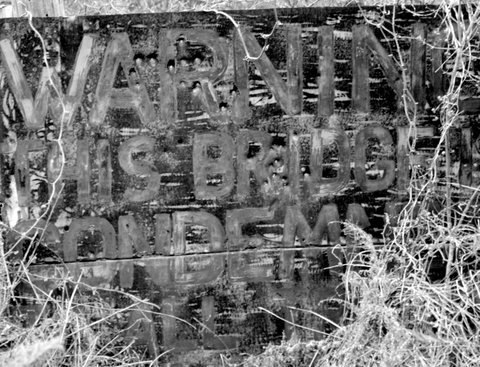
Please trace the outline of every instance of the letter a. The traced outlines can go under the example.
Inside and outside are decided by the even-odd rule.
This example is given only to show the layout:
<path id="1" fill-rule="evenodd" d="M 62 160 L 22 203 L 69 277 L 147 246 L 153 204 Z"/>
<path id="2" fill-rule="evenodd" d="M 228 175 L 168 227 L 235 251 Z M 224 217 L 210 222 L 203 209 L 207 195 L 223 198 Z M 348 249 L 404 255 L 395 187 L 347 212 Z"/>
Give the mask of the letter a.
<path id="1" fill-rule="evenodd" d="M 103 122 L 107 114 L 108 108 L 136 109 L 139 115 L 141 122 L 146 125 L 153 123 L 155 119 L 155 113 L 153 105 L 148 95 L 146 87 L 141 78 L 139 72 L 135 67 L 133 51 L 127 33 L 113 34 L 113 38 L 108 45 L 104 56 L 102 68 L 99 79 L 96 92 L 95 101 L 91 111 L 89 119 L 92 126 L 100 126 Z M 120 63 L 127 78 L 128 88 L 113 88 L 114 83 Z"/>

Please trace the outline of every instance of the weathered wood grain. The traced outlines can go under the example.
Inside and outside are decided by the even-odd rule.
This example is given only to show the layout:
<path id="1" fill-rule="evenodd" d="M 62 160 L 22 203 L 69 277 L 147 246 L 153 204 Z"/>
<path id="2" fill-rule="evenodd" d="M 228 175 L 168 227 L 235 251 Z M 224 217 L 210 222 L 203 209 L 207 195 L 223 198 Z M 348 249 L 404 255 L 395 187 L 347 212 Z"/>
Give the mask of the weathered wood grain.
<path id="1" fill-rule="evenodd" d="M 286 55 L 287 63 L 287 84 L 289 92 L 291 107 L 293 114 L 301 114 L 303 109 L 303 50 L 301 33 L 302 35 L 302 28 L 301 24 L 289 24 L 286 28 L 286 42 L 287 44 L 286 49 L 287 57 Z"/>
<path id="2" fill-rule="evenodd" d="M 265 54 L 265 53 L 253 34 L 248 29 L 242 29 L 243 37 L 247 51 L 254 59 L 252 61 L 269 87 L 272 93 L 286 114 L 293 115 L 297 113 L 294 109 L 292 105 L 288 87 L 276 70 L 269 58 Z"/>
<path id="3" fill-rule="evenodd" d="M 460 160 L 459 169 L 459 182 L 461 185 L 470 186 L 472 185 L 473 161 L 472 142 L 472 132 L 470 128 L 465 128 L 461 130 Z"/>
<path id="4" fill-rule="evenodd" d="M 97 153 L 98 175 L 98 197 L 100 201 L 108 203 L 112 202 L 112 194 L 111 190 L 112 186 L 112 164 L 111 147 L 109 141 L 106 139 L 100 139 L 97 143 Z"/>
<path id="5" fill-rule="evenodd" d="M 243 123 L 251 117 L 251 111 L 249 107 L 249 91 L 248 70 L 247 63 L 245 59 L 246 55 L 242 44 L 239 38 L 238 32 L 233 32 L 233 52 L 234 56 L 233 65 L 235 71 L 234 76 L 234 88 L 231 92 L 233 97 L 232 116 L 232 120 L 239 124 Z"/>
<path id="6" fill-rule="evenodd" d="M 335 74 L 334 51 L 334 30 L 332 26 L 320 26 L 319 29 L 317 38 L 318 52 L 318 72 L 319 70 L 318 85 L 319 94 L 318 101 L 318 115 L 329 116 L 334 113 L 334 93 L 335 87 L 334 80 Z"/>
<path id="7" fill-rule="evenodd" d="M 353 36 L 352 45 L 352 106 L 357 112 L 364 113 L 368 113 L 370 110 L 370 95 L 369 72 L 369 57 L 367 52 L 366 35 L 366 26 L 353 26 L 352 29 Z"/>
<path id="8" fill-rule="evenodd" d="M 413 39 L 410 51 L 410 72 L 412 96 L 420 113 L 424 112 L 426 99 L 425 89 L 426 83 L 426 69 L 425 71 L 426 63 L 426 25 L 421 23 L 415 23 L 412 28 L 412 35 Z"/>

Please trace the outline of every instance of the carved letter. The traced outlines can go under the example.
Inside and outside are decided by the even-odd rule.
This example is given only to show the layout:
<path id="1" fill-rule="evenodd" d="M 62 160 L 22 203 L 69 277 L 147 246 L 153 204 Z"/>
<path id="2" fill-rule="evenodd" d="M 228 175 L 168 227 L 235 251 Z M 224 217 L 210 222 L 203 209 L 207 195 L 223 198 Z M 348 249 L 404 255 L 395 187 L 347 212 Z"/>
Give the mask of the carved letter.
<path id="1" fill-rule="evenodd" d="M 69 229 L 65 234 L 63 243 L 64 255 L 64 262 L 74 262 L 77 260 L 78 252 L 78 248 L 77 243 L 79 234 L 83 231 L 89 231 L 96 230 L 100 232 L 103 238 L 103 253 L 96 257 L 99 258 L 115 259 L 117 256 L 117 247 L 116 236 L 114 228 L 106 219 L 97 217 L 86 217 L 73 219 Z"/>
<path id="2" fill-rule="evenodd" d="M 57 246 L 60 242 L 60 235 L 58 229 L 52 223 L 48 223 L 44 220 L 39 220 L 31 219 L 19 222 L 14 228 L 14 229 L 8 232 L 6 240 L 8 251 L 14 251 L 9 259 L 22 259 L 24 255 L 23 247 L 24 239 L 33 240 L 37 234 L 42 234 L 41 243 L 54 246 L 52 250 L 59 256 L 61 256 L 61 249 Z"/>
<path id="3" fill-rule="evenodd" d="M 312 195 L 325 195 L 335 193 L 345 187 L 349 180 L 350 176 L 350 147 L 348 138 L 342 129 L 314 129 L 312 133 L 311 152 L 310 164 L 311 178 L 309 185 L 310 191 Z M 323 178 L 323 167 L 324 153 L 325 147 L 335 143 L 338 150 L 338 163 L 339 167 L 337 173 L 337 177 L 333 178 Z"/>
<path id="4" fill-rule="evenodd" d="M 44 143 L 40 140 L 18 140 L 14 157 L 15 161 L 15 171 L 14 175 L 18 198 L 18 205 L 21 207 L 28 207 L 31 200 L 30 173 L 29 152 L 34 152 L 44 150 Z"/>
<path id="5" fill-rule="evenodd" d="M 119 150 L 119 163 L 123 170 L 129 174 L 136 175 L 146 176 L 148 179 L 147 187 L 143 190 L 134 189 L 128 188 L 124 194 L 125 199 L 131 202 L 142 202 L 154 199 L 160 188 L 160 174 L 156 172 L 154 164 L 145 160 L 136 160 L 133 158 L 133 154 L 141 152 L 150 153 L 154 151 L 155 145 L 155 139 L 150 137 L 142 136 L 136 136 L 121 144 Z"/>
<path id="6" fill-rule="evenodd" d="M 123 332 L 125 340 L 128 345 L 141 346 L 147 346 L 149 359 L 156 359 L 159 355 L 157 336 L 155 329 L 155 324 L 151 310 L 151 306 L 148 306 L 141 304 L 138 308 L 131 311 L 127 326 Z"/>
<path id="7" fill-rule="evenodd" d="M 148 244 L 142 232 L 136 222 L 132 215 L 127 215 L 125 216 L 120 216 L 118 220 L 118 258 L 132 258 L 134 254 L 133 249 L 135 248 L 137 256 L 139 255 L 142 256 L 150 253 L 150 249 Z"/>
<path id="8" fill-rule="evenodd" d="M 214 296 L 203 296 L 201 304 L 202 316 L 202 324 L 205 325 L 202 332 L 203 344 L 204 349 L 222 350 L 229 349 L 237 349 L 241 341 L 241 337 L 236 335 L 217 335 L 214 333 L 215 325 L 215 319 L 217 315 L 214 303 Z"/>
<path id="9" fill-rule="evenodd" d="M 182 284 L 202 284 L 216 279 L 221 275 L 224 270 L 225 255 L 221 254 L 217 255 L 212 255 L 207 258 L 199 257 L 192 257 L 186 258 L 182 255 L 191 252 L 187 250 L 186 231 L 187 226 L 195 225 L 205 227 L 208 231 L 209 239 L 208 248 L 204 248 L 202 252 L 206 252 L 211 253 L 223 251 L 224 249 L 225 234 L 222 226 L 218 218 L 211 214 L 206 212 L 176 212 L 172 214 L 173 220 L 173 237 L 174 255 L 181 255 L 175 258 L 175 281 Z"/>
<path id="10" fill-rule="evenodd" d="M 322 245 L 323 239 L 325 235 L 327 235 L 328 243 L 331 244 L 335 244 L 339 243 L 340 239 L 341 231 L 338 209 L 336 204 L 327 204 L 322 207 L 318 216 L 316 224 L 313 230 L 312 236 L 308 241 L 313 244 Z"/>
<path id="11" fill-rule="evenodd" d="M 90 186 L 91 172 L 89 150 L 89 140 L 77 140 L 77 159 L 76 164 L 72 167 L 64 162 L 65 156 L 61 155 L 59 146 L 57 142 L 50 143 L 48 147 L 47 166 L 47 173 L 49 184 L 50 196 L 55 189 L 55 195 L 59 194 L 62 186 L 62 182 L 64 179 L 77 180 L 77 194 L 79 204 L 86 204 L 90 203 Z"/>
<path id="12" fill-rule="evenodd" d="M 252 61 L 255 65 L 275 98 L 278 102 L 285 113 L 289 115 L 293 115 L 301 113 L 301 109 L 299 109 L 298 96 L 293 96 L 289 93 L 295 90 L 288 88 L 286 83 L 283 80 L 275 68 L 270 60 L 262 50 L 262 49 L 255 37 L 251 32 L 243 28 L 242 28 L 237 31 L 242 32 L 246 48 L 251 56 L 255 57 Z M 301 81 L 293 81 L 289 80 L 288 85 L 300 85 Z M 301 75 L 297 71 L 297 75 L 290 73 L 289 77 L 297 78 Z M 297 51 L 299 55 L 302 54 L 301 45 L 297 45 Z M 292 100 L 298 101 L 292 103 Z"/>
<path id="13" fill-rule="evenodd" d="M 348 221 L 363 229 L 364 228 L 366 228 L 370 226 L 370 222 L 362 205 L 356 203 L 352 203 L 348 205 L 346 217 L 347 221 Z"/>
<path id="14" fill-rule="evenodd" d="M 219 37 L 218 33 L 212 30 L 202 29 L 171 29 L 161 32 L 161 46 L 164 52 L 159 57 L 160 64 L 164 71 L 165 77 L 162 77 L 162 82 L 167 82 L 161 85 L 161 91 L 164 98 L 160 102 L 162 118 L 166 114 L 174 112 L 165 110 L 170 106 L 175 106 L 175 111 L 178 104 L 180 118 L 184 117 L 185 104 L 180 91 L 178 101 L 174 93 L 169 92 L 174 85 L 172 85 L 172 80 L 193 83 L 199 82 L 198 94 L 203 110 L 209 114 L 210 118 L 217 120 L 220 117 L 218 101 L 214 87 L 214 83 L 221 79 L 228 67 L 228 48 L 224 38 Z M 192 55 L 189 54 L 188 45 L 191 42 L 204 45 L 208 48 L 212 55 L 211 59 L 212 65 L 204 70 L 200 70 L 196 67 L 191 72 L 188 68 L 176 67 L 174 75 L 172 70 L 167 71 L 166 67 L 169 61 L 175 58 L 193 63 Z M 169 116 L 171 121 L 173 116 Z"/>
<path id="15" fill-rule="evenodd" d="M 385 159 L 381 159 L 376 162 L 377 169 L 383 171 L 383 177 L 375 180 L 368 180 L 366 173 L 366 151 L 368 144 L 368 140 L 374 138 L 378 139 L 379 143 L 388 149 L 393 143 L 391 135 L 387 129 L 379 125 L 372 125 L 364 128 L 357 134 L 355 144 L 355 178 L 361 189 L 365 192 L 372 192 L 387 189 L 393 182 L 395 178 L 395 163 L 393 160 Z"/>
<path id="16" fill-rule="evenodd" d="M 294 206 L 287 207 L 284 221 L 284 225 L 283 240 L 282 242 L 285 247 L 293 247 L 295 244 L 295 240 L 297 236 L 301 244 L 308 242 L 312 233 L 312 231 L 307 221 L 301 211 L 299 207 Z"/>
<path id="17" fill-rule="evenodd" d="M 229 135 L 223 134 L 195 134 L 193 146 L 193 166 L 195 193 L 196 199 L 214 199 L 224 197 L 230 194 L 233 188 L 234 180 L 233 157 L 234 144 L 233 140 Z"/>
<path id="18" fill-rule="evenodd" d="M 222 226 L 218 218 L 211 214 L 206 212 L 190 212 L 175 212 L 173 215 L 173 234 L 174 250 L 176 255 L 185 254 L 187 251 L 185 234 L 187 225 L 198 225 L 208 228 L 210 241 L 209 242 L 208 252 L 218 252 L 224 250 L 224 242 L 225 234 Z"/>
<path id="19" fill-rule="evenodd" d="M 373 32 L 368 26 L 363 25 L 353 26 L 353 49 L 352 62 L 353 74 L 352 97 L 353 107 L 361 112 L 368 112 L 370 99 L 369 86 L 369 60 L 366 54 L 365 50 L 369 52 L 374 58 L 381 68 L 389 85 L 396 94 L 400 101 L 404 93 L 401 75 L 388 51 L 382 45 Z"/>
<path id="20" fill-rule="evenodd" d="M 267 151 L 270 147 L 272 139 L 271 135 L 265 132 L 249 130 L 242 130 L 239 135 L 237 141 L 237 193 L 240 198 L 246 197 L 250 191 L 250 173 L 253 172 L 256 178 L 257 184 L 261 185 L 268 175 L 263 160 L 265 159 Z M 251 144 L 258 148 L 254 153 L 250 153 Z"/>
<path id="21" fill-rule="evenodd" d="M 341 228 L 337 204 L 327 204 L 322 207 L 319 214 L 309 242 L 318 245 L 322 245 L 325 234 L 327 237 L 327 241 L 330 246 L 339 244 L 340 242 Z M 330 248 L 326 250 L 330 268 L 331 267 L 337 266 L 344 261 L 340 250 L 336 248 Z"/>
<path id="22" fill-rule="evenodd" d="M 253 223 L 264 220 L 272 220 L 274 217 L 274 211 L 267 207 L 263 207 L 261 208 L 247 208 L 228 210 L 226 216 L 226 229 L 229 246 L 230 244 L 229 250 L 239 249 L 251 246 L 251 244 L 248 237 L 242 235 L 242 225 L 250 223 Z"/>
<path id="23" fill-rule="evenodd" d="M 366 228 L 370 226 L 370 222 L 362 205 L 355 203 L 353 203 L 348 205 L 346 217 L 346 220 L 362 229 Z M 347 247 L 345 250 L 345 256 L 347 260 L 347 263 L 351 263 L 355 255 L 358 251 L 357 247 L 356 249 L 357 244 L 355 240 L 355 236 L 347 235 L 346 241 L 347 243 Z"/>
<path id="24" fill-rule="evenodd" d="M 137 110 L 140 120 L 147 126 L 155 121 L 155 113 L 153 105 L 148 95 L 146 87 L 140 75 L 139 70 L 135 70 L 134 55 L 127 33 L 113 33 L 112 38 L 108 45 L 104 56 L 103 63 L 97 87 L 94 104 L 90 113 L 90 123 L 94 126 L 98 126 L 102 124 L 107 113 L 108 108 L 128 108 Z M 119 89 L 113 88 L 114 83 L 120 63 L 125 73 L 129 87 Z M 130 72 L 134 68 L 136 77 L 132 76 Z"/>
<path id="25" fill-rule="evenodd" d="M 9 83 L 25 122 L 26 127 L 33 130 L 44 129 L 44 122 L 48 108 L 56 124 L 64 126 L 70 125 L 76 115 L 77 109 L 80 105 L 87 77 L 92 61 L 91 55 L 95 46 L 97 36 L 86 34 L 83 38 L 76 57 L 75 65 L 66 94 L 63 94 L 59 77 L 54 69 L 43 68 L 37 92 L 34 100 L 29 86 L 25 76 L 18 56 L 9 39 L 0 39 L 0 58 L 6 70 Z"/>

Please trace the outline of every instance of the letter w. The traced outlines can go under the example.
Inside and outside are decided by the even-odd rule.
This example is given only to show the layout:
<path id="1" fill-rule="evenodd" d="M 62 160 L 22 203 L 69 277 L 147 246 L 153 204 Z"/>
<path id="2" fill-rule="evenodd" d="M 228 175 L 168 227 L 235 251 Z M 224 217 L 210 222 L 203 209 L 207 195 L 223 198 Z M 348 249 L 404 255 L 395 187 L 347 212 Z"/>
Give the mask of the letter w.
<path id="1" fill-rule="evenodd" d="M 36 94 L 34 99 L 26 78 L 17 53 L 9 39 L 5 38 L 0 40 L 0 59 L 5 68 L 9 85 L 24 119 L 26 127 L 32 130 L 37 130 L 43 128 L 48 109 L 52 118 L 57 125 L 65 126 L 70 124 L 74 118 L 81 101 L 87 77 L 91 64 L 91 57 L 97 37 L 89 34 L 84 36 L 77 54 L 73 74 L 65 95 L 62 90 L 60 78 L 53 67 L 43 67 Z"/>

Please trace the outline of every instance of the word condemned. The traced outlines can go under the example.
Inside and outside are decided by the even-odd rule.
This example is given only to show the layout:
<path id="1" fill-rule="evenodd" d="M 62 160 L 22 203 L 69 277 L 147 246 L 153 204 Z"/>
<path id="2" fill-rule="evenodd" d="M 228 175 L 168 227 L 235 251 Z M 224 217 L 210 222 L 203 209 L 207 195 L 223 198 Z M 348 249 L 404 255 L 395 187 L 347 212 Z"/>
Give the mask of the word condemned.
<path id="1" fill-rule="evenodd" d="M 219 253 L 242 250 L 250 246 L 251 237 L 243 235 L 242 227 L 247 224 L 274 220 L 275 211 L 269 207 L 246 208 L 226 210 L 225 230 L 219 219 L 210 213 L 202 211 L 183 211 L 170 214 L 163 213 L 154 215 L 155 227 L 154 249 L 150 247 L 142 229 L 130 214 L 118 217 L 118 237 L 112 224 L 104 218 L 92 217 L 74 218 L 67 231 L 62 236 L 54 224 L 43 221 L 30 220 L 20 221 L 10 233 L 9 244 L 17 243 L 21 232 L 30 237 L 40 230 L 44 231 L 43 242 L 64 258 L 63 262 L 75 262 L 79 260 L 98 259 L 128 259 L 134 256 L 159 255 L 183 255 L 191 253 L 187 248 L 186 231 L 193 226 L 199 226 L 206 231 L 207 240 L 201 252 Z M 298 206 L 289 206 L 285 208 L 282 247 L 287 248 L 295 247 L 297 238 L 299 244 L 307 246 L 317 246 L 322 245 L 326 236 L 329 244 L 340 243 L 341 230 L 339 210 L 335 204 L 325 204 L 319 212 L 315 224 L 312 229 Z M 102 247 L 87 257 L 79 258 L 79 244 L 86 232 L 96 232 L 101 239 Z M 353 203 L 348 206 L 346 219 L 364 228 L 369 226 L 369 221 L 364 209 L 360 204 Z M 20 245 L 15 256 L 20 257 L 24 255 Z M 223 265 L 212 263 L 219 272 Z M 63 248 L 55 248 L 60 241 Z"/>

